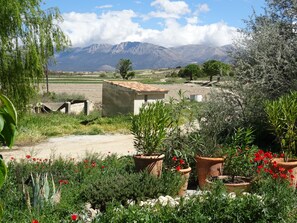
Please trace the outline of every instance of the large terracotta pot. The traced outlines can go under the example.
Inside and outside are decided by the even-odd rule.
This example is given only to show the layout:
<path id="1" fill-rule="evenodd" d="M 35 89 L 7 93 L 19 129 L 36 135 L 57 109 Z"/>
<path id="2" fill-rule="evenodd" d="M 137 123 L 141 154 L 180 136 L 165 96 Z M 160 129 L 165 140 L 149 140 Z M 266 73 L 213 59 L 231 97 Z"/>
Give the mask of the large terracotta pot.
<path id="1" fill-rule="evenodd" d="M 251 180 L 245 177 L 237 176 L 236 175 L 235 180 L 237 180 L 240 182 L 233 182 L 235 183 L 230 182 L 224 183 L 224 185 L 226 188 L 227 192 L 235 192 L 236 194 L 240 194 L 240 193 L 249 191 L 250 187 L 250 182 Z M 220 176 L 214 177 L 215 179 L 224 181 L 225 180 L 226 180 L 231 177 L 226 175 L 222 175 Z M 206 185 L 208 186 L 213 184 L 215 182 L 206 178 Z"/>
<path id="2" fill-rule="evenodd" d="M 190 177 L 191 167 L 189 167 L 185 169 L 180 169 L 179 172 L 182 176 L 183 180 L 185 180 L 184 184 L 181 187 L 178 193 L 179 196 L 183 196 L 185 195 L 187 190 L 189 177 Z"/>
<path id="3" fill-rule="evenodd" d="M 159 177 L 161 176 L 162 170 L 163 160 L 165 156 L 164 154 L 159 154 L 161 155 L 149 155 L 151 156 L 143 155 L 134 155 L 133 157 L 135 165 L 136 171 L 146 171 L 150 174 Z"/>
<path id="4" fill-rule="evenodd" d="M 296 188 L 297 180 L 297 159 L 289 159 L 289 160 L 285 162 L 284 158 L 273 158 L 272 161 L 273 162 L 275 161 L 277 165 L 278 168 L 281 167 L 285 169 L 284 173 L 287 174 L 290 169 L 292 169 L 292 173 L 290 173 L 294 176 L 293 180 L 291 177 L 290 180 L 290 184 L 294 189 Z"/>
<path id="5" fill-rule="evenodd" d="M 214 158 L 197 156 L 195 157 L 196 161 L 196 166 L 198 182 L 200 189 L 203 189 L 206 183 L 206 181 L 207 177 L 212 176 L 217 176 L 222 175 L 223 170 L 223 166 L 224 158 Z"/>

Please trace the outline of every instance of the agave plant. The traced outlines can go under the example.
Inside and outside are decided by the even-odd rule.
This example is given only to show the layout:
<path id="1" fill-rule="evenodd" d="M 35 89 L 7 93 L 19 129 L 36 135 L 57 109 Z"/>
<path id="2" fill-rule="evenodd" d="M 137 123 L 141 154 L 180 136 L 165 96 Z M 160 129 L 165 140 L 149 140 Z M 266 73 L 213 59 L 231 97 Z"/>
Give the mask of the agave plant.
<path id="1" fill-rule="evenodd" d="M 24 198 L 27 205 L 29 209 L 33 209 L 32 208 L 40 210 L 43 207 L 45 203 L 49 203 L 53 205 L 58 203 L 60 202 L 61 194 L 61 187 L 56 188 L 53 178 L 52 174 L 51 177 L 51 187 L 48 179 L 48 175 L 47 173 L 43 174 L 37 174 L 39 173 L 35 174 L 36 175 L 31 174 L 27 184 L 25 183 L 24 178 L 22 182 Z M 32 195 L 30 195 L 30 191 L 31 191 L 32 191 Z M 30 186 L 31 186 L 31 190 L 30 190 Z"/>

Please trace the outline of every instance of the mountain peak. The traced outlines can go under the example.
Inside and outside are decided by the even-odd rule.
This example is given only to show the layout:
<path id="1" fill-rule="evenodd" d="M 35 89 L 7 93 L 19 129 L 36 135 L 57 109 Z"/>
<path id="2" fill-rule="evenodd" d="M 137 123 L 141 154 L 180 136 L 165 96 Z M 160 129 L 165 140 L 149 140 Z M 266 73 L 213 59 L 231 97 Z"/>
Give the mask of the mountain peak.
<path id="1" fill-rule="evenodd" d="M 113 69 L 121 58 L 130 59 L 132 62 L 134 69 L 147 69 L 170 68 L 180 66 L 184 66 L 190 63 L 202 63 L 208 60 L 213 59 L 219 60 L 225 62 L 229 60 L 229 58 L 226 51 L 228 47 L 212 47 L 201 45 L 188 45 L 177 47 L 166 48 L 162 46 L 156 45 L 150 43 L 134 42 L 123 42 L 115 45 L 105 44 L 94 44 L 84 48 L 80 48 L 78 47 L 70 49 L 66 52 L 61 52 L 56 56 L 57 64 L 50 67 L 51 70 L 70 71 L 88 71 L 111 70 Z"/>

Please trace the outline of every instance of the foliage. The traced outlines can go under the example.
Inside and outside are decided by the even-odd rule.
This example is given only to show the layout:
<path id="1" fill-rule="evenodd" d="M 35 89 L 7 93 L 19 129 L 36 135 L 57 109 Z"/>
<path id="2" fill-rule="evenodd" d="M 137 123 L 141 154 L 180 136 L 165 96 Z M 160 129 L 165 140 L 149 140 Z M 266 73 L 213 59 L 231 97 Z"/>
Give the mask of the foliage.
<path id="1" fill-rule="evenodd" d="M 222 62 L 214 60 L 209 60 L 205 62 L 204 62 L 202 66 L 204 67 L 202 69 L 205 74 L 210 77 L 210 81 L 212 81 L 213 76 L 217 75 L 222 76 L 229 75 L 229 74 L 231 70 L 231 66 Z"/>
<path id="2" fill-rule="evenodd" d="M 136 205 L 132 205 L 126 208 L 120 206 L 115 204 L 109 206 L 104 214 L 96 218 L 95 222 L 136 222 L 144 222 L 148 223 L 159 222 L 183 222 L 188 223 L 192 222 L 205 223 L 216 222 L 220 223 L 227 222 L 235 223 L 246 222 L 294 222 L 295 218 L 295 204 L 294 199 L 295 195 L 290 190 L 286 190 L 285 185 L 276 186 L 271 182 L 267 182 L 266 186 L 261 185 L 257 191 L 262 191 L 261 195 L 246 193 L 240 196 L 236 196 L 233 194 L 226 194 L 221 184 L 216 184 L 213 190 L 190 197 L 190 199 L 181 200 L 180 204 L 176 207 L 158 205 L 154 206 L 141 207 Z M 289 201 L 286 203 L 286 198 Z"/>
<path id="3" fill-rule="evenodd" d="M 47 10 L 42 10 L 42 0 L 23 0 L 25 1 L 12 0 L 8 1 L 2 0 L 0 2 L 1 7 L 0 14 L 0 35 L 1 39 L 0 44 L 0 56 L 1 60 L 0 65 L 0 80 L 1 90 L 4 94 L 8 95 L 15 104 L 19 110 L 25 110 L 29 100 L 38 88 L 37 86 L 43 77 L 49 59 L 53 56 L 55 52 L 62 50 L 69 42 L 58 25 L 62 18 L 57 8 L 51 8 Z"/>
<path id="4" fill-rule="evenodd" d="M 87 185 L 82 191 L 79 197 L 86 202 L 90 202 L 93 207 L 100 208 L 101 210 L 105 210 L 107 203 L 114 201 L 118 202 L 126 206 L 128 200 L 140 201 L 150 198 L 155 198 L 162 194 L 166 194 L 171 196 L 175 196 L 178 192 L 178 188 L 180 188 L 181 184 L 181 179 L 180 175 L 170 171 L 165 171 L 167 172 L 163 172 L 161 177 L 157 178 L 144 172 L 140 173 L 118 173 L 111 175 L 105 175 L 99 179 Z"/>
<path id="5" fill-rule="evenodd" d="M 0 95 L 0 143 L 6 145 L 10 147 L 13 145 L 15 139 L 17 122 L 17 113 L 15 108 L 13 104 L 5 95 L 1 94 Z"/>
<path id="6" fill-rule="evenodd" d="M 286 153 L 286 158 L 292 156 L 292 155 L 296 156 L 297 154 L 296 148 L 297 134 L 297 128 L 296 124 L 297 120 L 297 92 L 291 92 L 290 94 L 284 95 L 273 101 L 267 101 L 265 104 L 265 111 L 268 117 L 268 121 L 271 126 L 276 137 L 278 141 L 281 146 L 282 151 Z"/>
<path id="7" fill-rule="evenodd" d="M 167 134 L 167 128 L 169 128 L 171 124 L 171 117 L 170 108 L 162 101 L 157 101 L 157 102 L 145 104 L 139 109 L 139 114 L 132 117 L 132 122 L 131 131 L 134 136 L 134 145 L 138 153 L 143 153 L 141 154 L 149 155 L 159 153 L 164 150 L 163 146 L 163 142 Z"/>
<path id="8" fill-rule="evenodd" d="M 258 148 L 255 146 L 250 146 L 253 142 L 253 131 L 250 129 L 246 129 L 238 128 L 232 137 L 232 141 L 224 146 L 223 151 L 226 155 L 224 162 L 224 174 L 231 175 L 231 181 L 234 182 L 236 176 L 240 176 L 252 178 L 255 174 L 255 165 L 252 161 L 256 152 Z"/>
<path id="9" fill-rule="evenodd" d="M 169 166 L 171 166 L 174 157 L 185 161 L 185 165 L 189 165 L 190 160 L 189 159 L 194 156 L 194 151 L 190 146 L 190 141 L 188 135 L 195 129 L 196 129 L 195 125 L 196 117 L 195 115 L 198 109 L 199 103 L 191 101 L 184 96 L 184 92 L 180 91 L 178 93 L 179 97 L 180 98 L 176 99 L 171 98 L 169 102 L 170 113 L 172 123 L 171 124 L 165 139 L 164 141 L 165 155 L 165 163 Z"/>
<path id="10" fill-rule="evenodd" d="M 243 38 L 237 42 L 234 50 L 231 55 L 234 69 L 234 80 L 222 90 L 218 90 L 210 99 L 206 106 L 206 111 L 204 115 L 206 122 L 202 124 L 203 137 L 213 138 L 211 144 L 222 143 L 225 137 L 229 135 L 231 130 L 240 127 L 246 128 L 251 127 L 255 130 L 255 143 L 260 146 L 276 146 L 271 143 L 274 138 L 268 130 L 267 117 L 264 110 L 264 101 L 278 98 L 278 97 L 296 89 L 297 66 L 296 57 L 296 43 L 297 37 L 295 33 L 296 23 L 292 22 L 296 17 L 296 10 L 294 7 L 294 1 L 271 0 L 267 0 L 264 15 L 253 15 L 246 22 L 246 28 L 242 30 Z M 205 127 L 210 129 L 203 129 Z"/>
<path id="11" fill-rule="evenodd" d="M 132 71 L 133 67 L 132 69 L 132 63 L 130 59 L 120 59 L 116 67 L 116 68 L 120 74 L 122 78 L 127 80 L 133 78 L 135 76 L 135 72 Z"/>
<path id="12" fill-rule="evenodd" d="M 185 78 L 185 77 L 189 77 L 190 80 L 192 80 L 198 77 L 201 77 L 202 75 L 202 70 L 200 66 L 196 64 L 189 64 L 178 72 L 178 76 Z"/>

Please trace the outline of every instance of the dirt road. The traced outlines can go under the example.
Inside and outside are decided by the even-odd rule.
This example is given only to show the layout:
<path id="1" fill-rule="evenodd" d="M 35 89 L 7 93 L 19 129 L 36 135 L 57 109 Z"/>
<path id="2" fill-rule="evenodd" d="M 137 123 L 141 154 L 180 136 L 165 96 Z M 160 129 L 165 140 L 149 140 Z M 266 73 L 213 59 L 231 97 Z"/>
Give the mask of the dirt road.
<path id="1" fill-rule="evenodd" d="M 113 135 L 95 135 L 75 136 L 71 136 L 51 138 L 44 142 L 34 146 L 26 147 L 15 147 L 11 150 L 6 150 L 1 152 L 5 161 L 9 161 L 13 157 L 18 160 L 27 156 L 25 155 L 30 155 L 33 157 L 45 159 L 51 159 L 60 157 L 67 158 L 71 158 L 80 159 L 84 158 L 86 154 L 95 153 L 103 155 L 107 155 L 113 153 L 120 155 L 136 154 L 133 145 L 133 135 L 125 135 L 117 134 Z"/>

